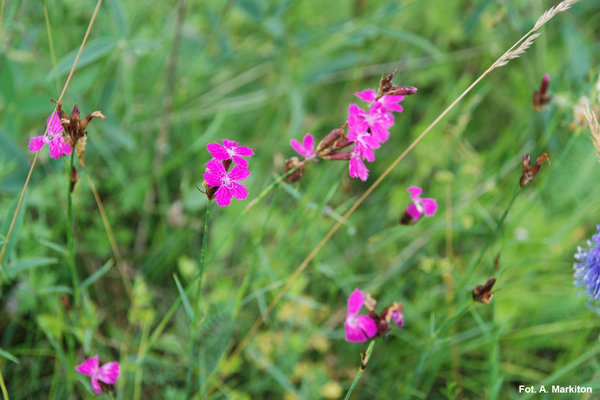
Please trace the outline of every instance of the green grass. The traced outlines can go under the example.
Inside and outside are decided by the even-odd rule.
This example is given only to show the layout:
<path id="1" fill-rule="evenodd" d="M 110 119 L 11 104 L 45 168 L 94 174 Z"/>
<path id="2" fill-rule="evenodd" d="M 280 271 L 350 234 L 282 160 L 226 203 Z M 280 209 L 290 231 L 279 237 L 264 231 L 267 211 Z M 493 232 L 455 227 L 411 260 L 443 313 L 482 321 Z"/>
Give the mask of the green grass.
<path id="1" fill-rule="evenodd" d="M 482 72 L 529 29 L 552 2 L 538 1 L 279 1 L 186 2 L 175 72 L 172 113 L 165 118 L 169 61 L 177 20 L 177 2 L 104 1 L 63 101 L 67 110 L 77 103 L 83 115 L 100 109 L 108 118 L 90 122 L 86 164 L 73 193 L 75 259 L 81 294 L 80 308 L 74 308 L 66 229 L 67 205 L 64 163 L 40 154 L 0 270 L 0 369 L 10 399 L 98 397 L 74 367 L 96 353 L 103 362 L 118 360 L 122 367 L 114 398 L 182 399 L 189 392 L 204 399 L 230 355 L 298 266 L 374 180 Z M 594 233 L 600 208 L 600 166 L 585 126 L 571 127 L 574 106 L 582 95 L 599 105 L 600 13 L 593 0 L 583 0 L 548 23 L 527 53 L 487 76 L 387 177 L 322 248 L 232 364 L 211 397 L 215 399 L 296 398 L 343 398 L 354 379 L 367 344 L 346 343 L 343 328 L 347 297 L 357 287 L 372 293 L 381 307 L 396 301 L 404 304 L 405 324 L 375 346 L 367 368 L 352 393 L 352 399 L 525 399 L 518 385 L 582 385 L 600 391 L 598 349 L 599 318 L 572 282 L 573 253 Z M 47 0 L 48 26 L 42 2 L 6 1 L 0 33 L 0 231 L 4 239 L 33 158 L 26 148 L 29 138 L 40 134 L 70 70 L 96 2 Z M 406 98 L 389 140 L 376 154 L 368 183 L 350 179 L 344 161 L 311 164 L 300 182 L 275 186 L 248 211 L 243 209 L 282 173 L 284 160 L 294 154 L 288 142 L 311 131 L 318 139 L 345 121 L 354 92 L 377 86 L 380 76 L 401 65 L 395 83 L 419 87 L 418 94 Z M 200 270 L 206 197 L 197 191 L 209 156 L 205 145 L 225 137 L 253 147 L 248 199 L 222 209 L 212 203 L 202 284 L 197 298 L 194 284 Z M 409 202 L 406 186 L 423 186 L 424 196 L 438 198 L 439 213 L 408 228 L 397 223 Z M 517 189 L 523 155 L 550 154 L 536 179 L 522 190 Z M 95 182 L 124 262 L 116 260 L 85 173 Z M 551 75 L 552 104 L 536 113 L 530 100 L 545 72 Z M 473 304 L 470 291 L 492 275 L 498 277 L 491 305 Z M 169 131 L 164 162 L 154 169 L 155 146 L 165 120 Z M 132 299 L 123 284 L 122 270 L 132 279 Z M 156 202 L 149 206 L 146 199 L 156 188 Z M 496 254 L 500 254 L 499 271 L 493 270 Z"/>

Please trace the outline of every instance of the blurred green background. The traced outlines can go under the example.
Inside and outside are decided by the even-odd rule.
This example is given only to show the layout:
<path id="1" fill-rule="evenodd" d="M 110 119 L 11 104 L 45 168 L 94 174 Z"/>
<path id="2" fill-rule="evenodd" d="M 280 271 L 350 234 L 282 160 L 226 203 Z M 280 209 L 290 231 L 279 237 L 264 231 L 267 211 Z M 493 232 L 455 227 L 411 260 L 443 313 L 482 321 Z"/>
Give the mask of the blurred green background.
<path id="1" fill-rule="evenodd" d="M 102 362 L 119 360 L 122 373 L 113 396 L 120 398 L 185 399 L 191 337 L 197 332 L 201 349 L 194 364 L 193 392 L 206 397 L 209 374 L 220 369 L 216 364 L 240 341 L 293 271 L 347 209 L 428 124 L 484 70 L 530 28 L 552 2 L 535 0 L 411 1 L 360 0 L 300 1 L 185 1 L 182 13 L 177 2 L 104 0 L 63 102 L 68 112 L 76 102 L 84 115 L 99 109 L 109 118 L 91 122 L 86 155 L 87 173 L 96 185 L 124 259 L 121 265 L 133 282 L 133 300 L 126 292 L 84 170 L 74 191 L 77 266 L 81 281 L 100 271 L 85 292 L 85 314 L 69 308 L 70 277 L 65 256 L 66 165 L 41 153 L 0 272 L 0 367 L 11 399 L 99 397 L 89 390 L 89 378 L 71 372 L 85 358 L 98 354 Z M 573 254 L 600 222 L 600 165 L 577 108 L 582 96 L 599 106 L 600 8 L 595 0 L 583 0 L 542 27 L 543 34 L 526 54 L 490 74 L 398 166 L 322 249 L 246 348 L 211 398 L 220 399 L 331 399 L 343 397 L 355 376 L 365 344 L 346 343 L 343 328 L 348 294 L 357 287 L 372 293 L 382 307 L 396 300 L 405 304 L 405 324 L 378 343 L 352 399 L 525 399 L 518 385 L 583 385 L 600 392 L 599 319 L 595 306 L 572 285 Z M 40 134 L 67 77 L 96 3 L 89 0 L 7 1 L 4 5 L 0 43 L 0 231 L 5 235 L 34 156 L 26 150 L 29 138 Z M 318 139 L 344 122 L 355 92 L 377 86 L 380 76 L 401 65 L 394 83 L 419 87 L 419 93 L 406 99 L 389 141 L 377 152 L 368 183 L 348 178 L 346 162 L 322 162 L 310 165 L 301 181 L 277 187 L 245 215 L 242 209 L 282 172 L 285 159 L 295 154 L 288 142 L 311 131 Z M 198 190 L 209 155 L 205 146 L 226 137 L 255 149 L 250 162 L 249 199 L 222 209 L 212 204 L 204 280 L 200 298 L 201 322 L 194 330 L 182 305 L 151 347 L 147 345 L 159 322 L 179 296 L 174 274 L 185 285 L 198 273 L 206 199 Z M 423 186 L 425 196 L 438 198 L 438 214 L 409 228 L 397 224 L 409 201 L 407 186 Z M 545 151 L 551 157 L 536 179 L 523 190 L 518 189 L 521 159 L 528 152 L 534 158 Z M 471 304 L 470 291 L 493 275 L 498 277 L 493 304 Z M 544 73 L 550 73 L 551 105 L 535 113 L 531 99 Z M 516 192 L 516 198 L 501 230 L 498 224 Z M 156 150 L 162 137 L 166 139 L 163 159 Z M 494 270 L 494 258 L 500 253 L 499 270 Z M 179 29 L 179 47 L 171 50 Z M 239 295 L 245 276 L 249 287 Z"/>

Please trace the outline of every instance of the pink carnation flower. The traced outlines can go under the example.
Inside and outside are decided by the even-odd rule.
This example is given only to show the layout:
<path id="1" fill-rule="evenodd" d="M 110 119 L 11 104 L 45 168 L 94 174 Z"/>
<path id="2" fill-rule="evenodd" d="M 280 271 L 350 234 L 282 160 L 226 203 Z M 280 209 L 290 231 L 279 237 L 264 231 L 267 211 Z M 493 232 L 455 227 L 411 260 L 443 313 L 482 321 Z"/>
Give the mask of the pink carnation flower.
<path id="1" fill-rule="evenodd" d="M 91 377 L 91 385 L 93 390 L 97 393 L 102 393 L 99 381 L 111 385 L 115 384 L 120 374 L 120 367 L 118 362 L 109 362 L 99 367 L 99 360 L 97 356 L 86 359 L 83 363 L 77 366 L 75 370 L 83 374 Z"/>
<path id="2" fill-rule="evenodd" d="M 218 205 L 224 207 L 229 205 L 232 197 L 238 200 L 244 200 L 248 195 L 247 187 L 236 182 L 247 179 L 251 173 L 244 166 L 240 165 L 235 166 L 232 170 L 227 171 L 219 159 L 213 159 L 207 163 L 206 170 L 204 174 L 204 179 L 210 187 L 218 187 L 214 196 Z"/>
<path id="3" fill-rule="evenodd" d="M 420 187 L 412 186 L 407 189 L 410 194 L 413 202 L 407 207 L 406 213 L 416 222 L 424 215 L 429 217 L 434 215 L 438 207 L 435 199 L 431 198 L 421 198 L 422 190 Z"/>
<path id="4" fill-rule="evenodd" d="M 349 119 L 348 117 L 349 132 L 363 133 L 370 130 L 370 132 L 378 143 L 386 142 L 389 138 L 389 129 L 394 123 L 394 116 L 386 110 L 380 103 L 378 103 L 369 108 L 367 112 L 363 110 L 354 103 L 349 106 Z"/>
<path id="5" fill-rule="evenodd" d="M 363 292 L 358 289 L 356 289 L 349 295 L 347 313 L 345 323 L 345 336 L 347 341 L 352 342 L 363 342 L 375 337 L 379 331 L 373 318 L 367 315 L 358 315 L 365 302 L 365 298 Z"/>
<path id="6" fill-rule="evenodd" d="M 30 139 L 29 146 L 29 152 L 37 152 L 41 150 L 47 142 L 50 154 L 52 158 L 57 159 L 65 155 L 71 154 L 73 150 L 64 140 L 64 137 L 62 136 L 63 128 L 60 122 L 60 118 L 55 111 L 47 119 L 47 135 L 34 137 Z"/>
<path id="7" fill-rule="evenodd" d="M 307 132 L 303 139 L 303 143 L 301 144 L 295 139 L 290 139 L 290 144 L 296 152 L 307 159 L 314 157 L 316 153 L 314 149 L 315 141 L 313 135 Z"/>
<path id="8" fill-rule="evenodd" d="M 249 157 L 255 154 L 252 149 L 246 146 L 238 146 L 237 142 L 231 140 L 223 139 L 223 145 L 216 143 L 211 143 L 207 145 L 207 149 L 214 159 L 223 161 L 225 160 L 232 159 L 236 164 L 245 168 L 248 168 L 248 161 L 241 157 Z"/>

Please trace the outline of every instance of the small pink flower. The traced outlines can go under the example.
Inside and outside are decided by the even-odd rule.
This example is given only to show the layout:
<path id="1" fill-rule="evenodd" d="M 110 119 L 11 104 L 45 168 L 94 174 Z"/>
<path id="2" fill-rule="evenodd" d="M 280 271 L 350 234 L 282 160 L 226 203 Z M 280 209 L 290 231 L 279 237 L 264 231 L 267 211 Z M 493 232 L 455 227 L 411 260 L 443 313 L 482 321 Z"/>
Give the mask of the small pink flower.
<path id="1" fill-rule="evenodd" d="M 216 143 L 211 143 L 206 146 L 210 154 L 217 160 L 225 161 L 224 160 L 232 159 L 238 165 L 247 168 L 248 166 L 248 161 L 241 157 L 249 157 L 255 154 L 252 149 L 246 146 L 238 146 L 237 142 L 231 140 L 223 139 L 223 145 Z"/>
<path id="2" fill-rule="evenodd" d="M 250 173 L 244 166 L 240 165 L 235 166 L 232 170 L 228 171 L 224 167 L 222 162 L 217 159 L 213 159 L 207 163 L 206 170 L 204 174 L 204 179 L 209 187 L 219 187 L 214 195 L 216 201 L 219 206 L 224 207 L 229 205 L 232 197 L 238 200 L 244 200 L 248 195 L 247 187 L 236 182 L 245 180 L 249 177 Z"/>
<path id="3" fill-rule="evenodd" d="M 365 302 L 365 298 L 363 292 L 356 288 L 349 297 L 348 302 L 347 314 L 345 321 L 345 336 L 347 341 L 352 342 L 363 342 L 375 337 L 378 332 L 377 324 L 375 322 L 369 315 L 358 315 Z"/>
<path id="4" fill-rule="evenodd" d="M 316 154 L 314 148 L 315 141 L 313 135 L 308 132 L 304 137 L 302 145 L 295 139 L 290 139 L 290 144 L 296 152 L 307 159 L 313 158 Z"/>
<path id="5" fill-rule="evenodd" d="M 54 111 L 47 119 L 47 135 L 34 137 L 30 139 L 29 146 L 29 152 L 39 152 L 47 142 L 48 145 L 51 158 L 57 159 L 65 155 L 71 154 L 73 150 L 65 141 L 62 135 L 63 130 L 58 114 Z"/>
<path id="6" fill-rule="evenodd" d="M 380 103 L 377 103 L 370 107 L 367 113 L 355 104 L 351 104 L 349 107 L 349 116 L 348 118 L 349 132 L 354 131 L 358 133 L 366 132 L 369 130 L 377 142 L 382 143 L 387 141 L 390 134 L 389 129 L 394 123 L 394 116 L 386 110 Z"/>
<path id="7" fill-rule="evenodd" d="M 97 393 L 102 393 L 100 385 L 98 381 L 111 385 L 115 384 L 120 374 L 120 367 L 118 362 L 109 362 L 99 367 L 99 360 L 97 356 L 86 359 L 83 363 L 77 366 L 75 370 L 83 374 L 91 377 L 91 385 L 93 390 Z"/>
<path id="8" fill-rule="evenodd" d="M 429 217 L 434 215 L 438 207 L 435 199 L 431 198 L 421 198 L 422 190 L 420 187 L 412 186 L 407 189 L 410 194 L 413 202 L 407 207 L 406 213 L 412 218 L 414 222 L 418 221 L 424 214 Z"/>

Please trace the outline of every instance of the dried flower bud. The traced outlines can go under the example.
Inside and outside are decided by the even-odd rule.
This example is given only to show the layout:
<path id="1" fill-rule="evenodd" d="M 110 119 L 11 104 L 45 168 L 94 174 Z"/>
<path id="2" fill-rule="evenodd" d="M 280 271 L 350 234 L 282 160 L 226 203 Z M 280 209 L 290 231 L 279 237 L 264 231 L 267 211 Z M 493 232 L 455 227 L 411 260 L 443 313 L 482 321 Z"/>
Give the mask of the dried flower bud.
<path id="1" fill-rule="evenodd" d="M 369 314 L 373 314 L 377 315 L 375 311 L 375 308 L 377 303 L 375 299 L 374 300 L 370 294 L 371 293 L 367 293 L 365 297 L 365 307 L 369 313 Z"/>
<path id="2" fill-rule="evenodd" d="M 339 152 L 333 153 L 329 155 L 323 156 L 321 157 L 325 160 L 350 160 L 352 157 L 352 152 L 348 151 L 346 152 Z"/>
<path id="3" fill-rule="evenodd" d="M 84 130 L 87 126 L 91 119 L 95 117 L 99 118 L 103 120 L 106 118 L 102 113 L 101 111 L 94 111 L 94 112 L 85 117 L 84 119 L 80 121 L 80 129 Z"/>
<path id="4" fill-rule="evenodd" d="M 82 166 L 85 167 L 84 154 L 86 149 L 87 139 L 87 135 L 82 136 L 77 142 L 76 149 L 79 161 Z"/>
<path id="5" fill-rule="evenodd" d="M 547 92 L 550 80 L 549 74 L 545 74 L 541 82 L 539 91 L 534 92 L 533 97 L 533 101 L 534 107 L 536 111 L 541 111 L 542 107 L 551 101 L 552 96 L 548 95 Z"/>
<path id="6" fill-rule="evenodd" d="M 334 143 L 345 137 L 345 130 L 343 126 L 339 128 L 333 129 L 330 133 L 325 136 L 317 146 L 316 153 L 318 154 L 332 147 Z"/>
<path id="7" fill-rule="evenodd" d="M 288 183 L 292 183 L 297 181 L 301 179 L 304 173 L 305 164 L 301 162 L 297 157 L 291 157 L 290 159 L 286 160 L 284 174 L 295 168 L 297 169 L 283 180 Z"/>
<path id="8" fill-rule="evenodd" d="M 76 168 L 73 166 L 72 170 L 71 183 L 70 192 L 72 193 L 74 189 L 76 182 L 77 184 L 78 177 Z"/>
<path id="9" fill-rule="evenodd" d="M 402 96 L 411 95 L 417 93 L 418 89 L 416 87 L 410 86 L 394 86 L 390 92 L 387 94 L 394 95 L 404 95 Z"/>
<path id="10" fill-rule="evenodd" d="M 522 175 L 520 179 L 520 186 L 523 187 L 533 180 L 538 173 L 541 166 L 548 158 L 548 153 L 544 153 L 538 157 L 536 161 L 532 166 L 530 163 L 530 155 L 528 154 L 523 158 L 522 165 Z"/>
<path id="11" fill-rule="evenodd" d="M 493 295 L 492 288 L 496 281 L 496 277 L 490 277 L 484 285 L 480 285 L 476 286 L 472 292 L 473 300 L 483 303 L 488 304 L 491 302 Z"/>

